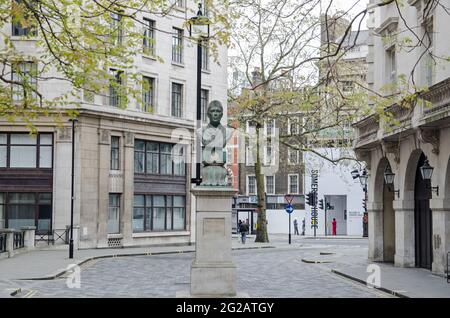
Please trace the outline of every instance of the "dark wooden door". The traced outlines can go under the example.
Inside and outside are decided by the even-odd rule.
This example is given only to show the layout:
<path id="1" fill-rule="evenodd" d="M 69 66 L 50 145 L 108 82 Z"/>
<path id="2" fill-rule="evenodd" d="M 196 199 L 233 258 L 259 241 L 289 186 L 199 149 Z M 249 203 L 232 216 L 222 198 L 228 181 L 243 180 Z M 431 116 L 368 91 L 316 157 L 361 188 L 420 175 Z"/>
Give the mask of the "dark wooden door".
<path id="1" fill-rule="evenodd" d="M 416 173 L 415 192 L 415 209 L 414 213 L 415 221 L 415 259 L 416 267 L 431 269 L 432 259 L 432 212 L 430 208 L 431 191 L 430 187 L 422 178 L 420 168 L 423 164 L 425 160 L 425 157 L 422 153 Z"/>

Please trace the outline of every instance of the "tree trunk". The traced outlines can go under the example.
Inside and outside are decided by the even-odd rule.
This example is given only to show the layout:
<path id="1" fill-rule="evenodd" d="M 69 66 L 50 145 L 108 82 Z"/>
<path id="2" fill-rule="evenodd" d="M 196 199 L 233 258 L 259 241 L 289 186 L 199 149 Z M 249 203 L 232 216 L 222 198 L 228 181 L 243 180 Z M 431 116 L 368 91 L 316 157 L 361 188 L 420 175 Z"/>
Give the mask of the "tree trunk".
<path id="1" fill-rule="evenodd" d="M 257 233 L 256 237 L 255 242 L 267 243 L 269 240 L 267 230 L 266 206 L 265 197 L 265 191 L 264 176 L 261 172 L 261 167 L 260 146 L 260 132 L 261 126 L 258 122 L 256 125 L 256 155 L 255 170 L 255 174 L 257 189 L 257 211 L 258 215 L 257 224 Z"/>

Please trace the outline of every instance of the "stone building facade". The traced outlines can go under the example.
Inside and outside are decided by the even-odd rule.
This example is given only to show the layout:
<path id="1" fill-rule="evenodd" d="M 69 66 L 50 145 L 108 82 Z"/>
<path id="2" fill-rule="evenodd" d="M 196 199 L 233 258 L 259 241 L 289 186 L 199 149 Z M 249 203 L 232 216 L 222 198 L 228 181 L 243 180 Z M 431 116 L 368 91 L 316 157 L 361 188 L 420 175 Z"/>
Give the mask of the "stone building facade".
<path id="1" fill-rule="evenodd" d="M 115 246 L 134 246 L 154 244 L 189 244 L 195 241 L 195 203 L 190 191 L 194 153 L 194 135 L 196 112 L 196 94 L 197 46 L 188 39 L 189 33 L 182 25 L 189 17 L 195 15 L 197 8 L 196 0 L 178 1 L 170 15 L 164 17 L 154 16 L 141 12 L 139 18 L 145 21 L 152 21 L 153 50 L 164 62 L 147 55 L 137 55 L 135 64 L 141 74 L 152 82 L 151 101 L 152 111 L 146 111 L 143 106 L 132 101 L 125 110 L 116 106 L 113 96 L 106 94 L 85 95 L 80 102 L 78 121 L 75 126 L 75 137 L 71 132 L 72 124 L 64 118 L 62 126 L 58 126 L 54 120 L 41 117 L 34 122 L 38 132 L 38 138 L 28 136 L 29 129 L 20 121 L 10 123 L 4 119 L 0 119 L 0 213 L 0 227 L 19 227 L 25 225 L 35 225 L 41 231 L 55 231 L 61 235 L 70 223 L 71 205 L 71 180 L 72 140 L 75 144 L 75 172 L 74 219 L 76 244 L 81 248 L 89 248 Z M 220 47 L 217 64 L 212 57 L 203 58 L 202 83 L 202 104 L 205 108 L 209 101 L 218 100 L 222 102 L 226 115 L 227 87 L 227 47 Z M 38 88 L 46 96 L 56 96 L 70 88 L 66 82 L 56 83 L 37 82 Z M 11 39 L 21 49 L 32 54 L 35 49 L 35 40 L 11 35 Z M 180 132 L 185 136 L 180 148 L 175 147 Z M 174 47 L 174 38 L 181 39 L 181 46 Z M 3 32 L 11 34 L 10 24 Z"/>
<path id="2" fill-rule="evenodd" d="M 372 91 L 383 92 L 382 87 L 402 74 L 409 75 L 417 62 L 414 80 L 420 86 L 429 87 L 428 91 L 421 94 L 419 100 L 408 107 L 401 107 L 396 104 L 386 108 L 385 112 L 390 112 L 399 125 L 392 125 L 373 115 L 363 119 L 354 125 L 356 132 L 354 147 L 359 158 L 365 161 L 370 172 L 368 188 L 369 234 L 369 258 L 375 261 L 391 262 L 400 267 L 416 267 L 428 269 L 435 273 L 442 274 L 446 271 L 446 258 L 450 248 L 450 64 L 440 61 L 430 64 L 424 46 L 429 46 L 436 56 L 443 56 L 450 51 L 447 31 L 449 26 L 448 14 L 440 5 L 427 10 L 426 1 L 410 0 L 401 7 L 402 18 L 398 13 L 394 3 L 381 7 L 370 9 L 369 25 L 371 34 L 368 60 L 369 64 L 368 83 Z M 405 26 L 405 22 L 421 37 L 428 31 L 430 42 L 422 44 L 407 51 L 397 47 L 406 37 L 415 38 Z M 430 182 L 425 179 L 421 169 L 426 165 L 426 159 L 434 171 Z M 390 175 L 390 171 L 395 174 L 393 185 L 388 184 L 389 180 L 384 177 Z M 396 41 L 383 41 L 382 37 L 397 37 Z"/>

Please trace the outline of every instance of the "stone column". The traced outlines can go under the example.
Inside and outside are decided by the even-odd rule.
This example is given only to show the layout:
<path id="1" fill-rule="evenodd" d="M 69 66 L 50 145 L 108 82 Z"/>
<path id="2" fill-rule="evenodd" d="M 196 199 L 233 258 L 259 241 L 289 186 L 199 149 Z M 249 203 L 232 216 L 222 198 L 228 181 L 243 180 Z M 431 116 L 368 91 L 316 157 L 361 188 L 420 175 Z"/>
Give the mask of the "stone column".
<path id="1" fill-rule="evenodd" d="M 107 247 L 107 225 L 109 198 L 109 186 L 110 154 L 110 145 L 111 135 L 109 130 L 99 129 L 99 175 L 98 192 L 99 200 L 98 204 L 97 233 L 97 247 Z"/>
<path id="2" fill-rule="evenodd" d="M 383 203 L 368 202 L 367 206 L 368 208 L 368 217 L 369 247 L 369 259 L 373 261 L 383 261 Z"/>
<path id="3" fill-rule="evenodd" d="M 432 211 L 432 229 L 433 237 L 432 239 L 433 253 L 432 272 L 440 274 L 446 274 L 447 258 L 447 252 L 450 252 L 450 199 L 440 200 L 442 199 L 432 199 L 430 202 L 430 207 Z"/>
<path id="4" fill-rule="evenodd" d="M 396 248 L 394 260 L 395 266 L 402 267 L 415 267 L 415 238 L 414 215 L 414 200 L 402 200 L 400 201 L 394 201 L 395 218 Z"/>
<path id="5" fill-rule="evenodd" d="M 123 234 L 123 246 L 129 246 L 133 245 L 133 240 L 132 236 L 133 232 L 132 224 L 133 216 L 134 188 L 134 134 L 129 132 L 125 132 L 124 145 L 124 171 L 123 178 L 124 182 L 123 193 L 123 213 L 120 217 L 121 231 Z"/>
<path id="6" fill-rule="evenodd" d="M 24 247 L 28 250 L 33 250 L 35 247 L 35 233 L 36 227 L 34 226 L 29 226 L 25 227 L 22 227 L 21 230 L 25 231 L 24 238 Z"/>
<path id="7" fill-rule="evenodd" d="M 231 222 L 232 198 L 236 193 L 235 189 L 222 187 L 200 187 L 195 187 L 192 191 L 196 198 L 196 255 L 191 267 L 191 296 L 196 297 L 208 296 L 211 297 L 229 297 L 236 296 L 236 267 L 232 261 L 231 250 Z"/>

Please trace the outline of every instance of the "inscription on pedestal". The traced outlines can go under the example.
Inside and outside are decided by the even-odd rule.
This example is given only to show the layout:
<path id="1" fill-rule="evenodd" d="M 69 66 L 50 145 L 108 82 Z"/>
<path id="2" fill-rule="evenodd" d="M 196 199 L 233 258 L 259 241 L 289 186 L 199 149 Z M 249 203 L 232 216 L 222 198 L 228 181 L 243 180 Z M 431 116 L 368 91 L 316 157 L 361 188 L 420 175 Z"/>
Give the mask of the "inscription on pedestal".
<path id="1" fill-rule="evenodd" d="M 205 218 L 203 224 L 203 236 L 225 236 L 225 219 L 223 218 Z"/>

